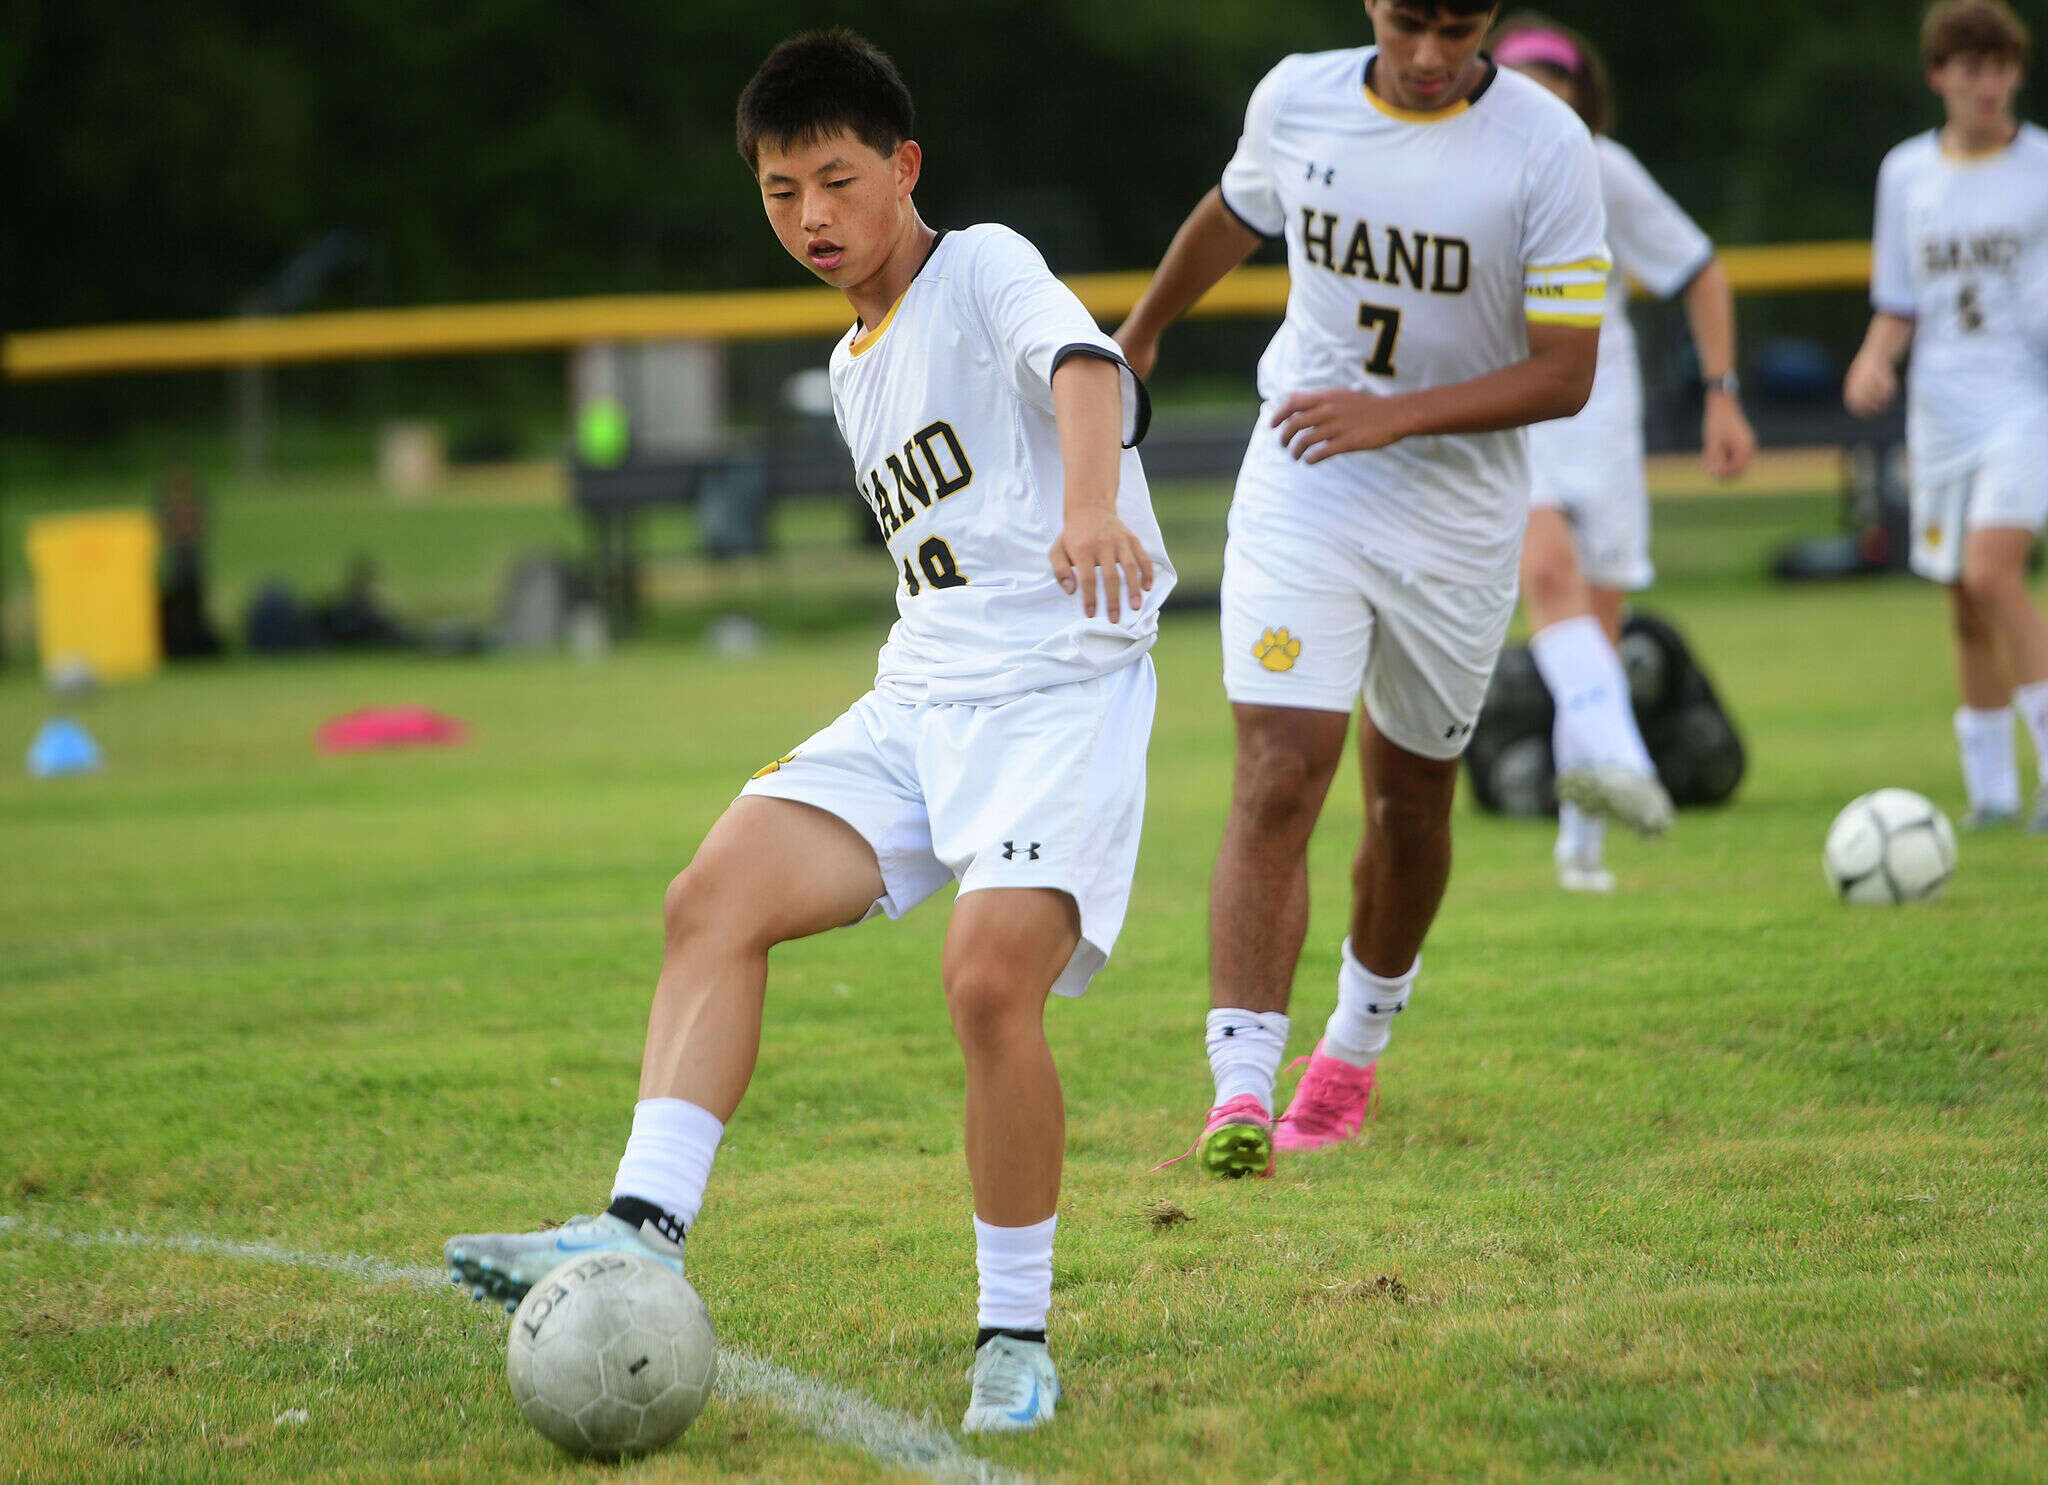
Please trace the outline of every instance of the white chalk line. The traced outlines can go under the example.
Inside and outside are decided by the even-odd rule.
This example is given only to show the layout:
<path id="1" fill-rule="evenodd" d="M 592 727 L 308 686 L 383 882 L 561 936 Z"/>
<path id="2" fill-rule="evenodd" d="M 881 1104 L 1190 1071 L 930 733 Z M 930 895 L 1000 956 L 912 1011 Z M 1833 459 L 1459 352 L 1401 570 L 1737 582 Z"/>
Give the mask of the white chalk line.
<path id="1" fill-rule="evenodd" d="M 849 1390 L 795 1372 L 759 1356 L 721 1344 L 715 1390 L 721 1396 L 763 1403 L 824 1441 L 857 1449 L 877 1462 L 951 1485 L 1028 1485 L 1028 1478 L 966 1452 L 945 1429 L 887 1408 Z M 199 1234 L 160 1234 L 125 1231 L 83 1232 L 53 1227 L 0 1213 L 0 1234 L 83 1247 L 107 1247 L 191 1253 L 329 1273 L 369 1284 L 400 1284 L 441 1291 L 452 1288 L 445 1269 L 360 1255 L 305 1252 L 266 1242 L 230 1240 Z"/>

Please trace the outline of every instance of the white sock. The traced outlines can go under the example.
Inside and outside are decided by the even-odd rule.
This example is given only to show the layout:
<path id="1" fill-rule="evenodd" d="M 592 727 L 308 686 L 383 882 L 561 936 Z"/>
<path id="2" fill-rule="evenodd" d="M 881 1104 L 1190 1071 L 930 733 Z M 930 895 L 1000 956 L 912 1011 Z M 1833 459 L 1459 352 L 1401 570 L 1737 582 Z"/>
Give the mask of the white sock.
<path id="1" fill-rule="evenodd" d="M 2034 747 L 2039 784 L 2048 791 L 2048 679 L 2016 687 L 2013 706 L 2024 722 Z"/>
<path id="2" fill-rule="evenodd" d="M 1954 723 L 1967 795 L 1972 808 L 2012 813 L 2019 809 L 2019 784 L 2013 732 L 2013 708 L 1977 709 L 1965 706 L 1956 710 Z"/>
<path id="3" fill-rule="evenodd" d="M 1529 648 L 1557 708 L 1553 750 L 1559 771 L 1585 766 L 1618 765 L 1648 774 L 1655 771 L 1634 718 L 1626 675 L 1617 653 L 1596 618 L 1586 614 L 1549 625 L 1534 635 Z"/>
<path id="4" fill-rule="evenodd" d="M 1338 985 L 1338 1004 L 1326 1026 L 1322 1047 L 1323 1054 L 1358 1067 L 1372 1066 L 1389 1043 L 1393 1018 L 1406 1008 L 1420 965 L 1419 957 L 1406 973 L 1392 980 L 1375 975 L 1356 958 L 1349 937 L 1344 941 Z"/>
<path id="5" fill-rule="evenodd" d="M 628 1196 L 650 1203 L 675 1216 L 686 1228 L 695 1222 L 724 1126 L 722 1122 L 704 1108 L 680 1099 L 660 1098 L 640 1101 L 636 1107 L 632 1131 L 615 1180 L 612 1197 Z"/>
<path id="6" fill-rule="evenodd" d="M 1220 1106 L 1241 1095 L 1253 1096 L 1269 1116 L 1273 1112 L 1275 1083 L 1285 1051 L 1291 1021 L 1285 1013 L 1222 1008 L 1209 1011 L 1206 1024 L 1206 1045 L 1215 1085 L 1214 1105 Z"/>
<path id="7" fill-rule="evenodd" d="M 1555 854 L 1556 860 L 1587 868 L 1595 868 L 1601 864 L 1604 853 L 1605 821 L 1564 800 L 1559 805 L 1559 828 Z"/>
<path id="8" fill-rule="evenodd" d="M 979 1285 L 978 1325 L 983 1328 L 1014 1330 L 1044 1330 L 1049 1314 L 1056 1215 L 1032 1226 L 1009 1228 L 990 1225 L 974 1217 Z"/>

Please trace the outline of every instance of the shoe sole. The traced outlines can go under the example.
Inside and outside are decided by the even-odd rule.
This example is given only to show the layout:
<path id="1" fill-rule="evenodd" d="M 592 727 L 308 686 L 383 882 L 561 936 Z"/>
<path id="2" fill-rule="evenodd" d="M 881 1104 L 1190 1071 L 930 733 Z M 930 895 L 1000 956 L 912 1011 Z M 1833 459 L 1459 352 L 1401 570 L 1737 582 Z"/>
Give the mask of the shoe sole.
<path id="1" fill-rule="evenodd" d="M 480 1303 L 498 1303 L 508 1312 L 515 1311 L 531 1287 L 531 1283 L 522 1283 L 495 1267 L 489 1259 L 458 1253 L 448 1256 L 451 1285 L 460 1288 L 468 1288 L 472 1299 Z"/>
<path id="2" fill-rule="evenodd" d="M 1031 1432 L 1052 1422 L 1053 1414 L 1042 1414 L 1027 1422 L 1020 1422 L 998 1415 L 999 1421 L 985 1422 L 962 1421 L 962 1433 L 973 1435 L 1021 1433 Z"/>
<path id="3" fill-rule="evenodd" d="M 1569 772 L 1558 776 L 1555 787 L 1558 798 L 1575 805 L 1590 814 L 1618 822 L 1640 834 L 1648 836 L 1660 835 L 1670 828 L 1674 812 L 1668 802 L 1660 804 L 1652 796 L 1628 790 L 1611 788 L 1596 774 Z"/>
<path id="4" fill-rule="evenodd" d="M 1558 880 L 1560 888 L 1567 892 L 1597 895 L 1611 894 L 1615 888 L 1615 880 L 1609 872 L 1559 871 Z"/>
<path id="5" fill-rule="evenodd" d="M 1251 1124 L 1226 1125 L 1201 1137 L 1196 1163 L 1206 1173 L 1227 1179 L 1264 1175 L 1270 1171 L 1274 1149 L 1271 1131 Z"/>

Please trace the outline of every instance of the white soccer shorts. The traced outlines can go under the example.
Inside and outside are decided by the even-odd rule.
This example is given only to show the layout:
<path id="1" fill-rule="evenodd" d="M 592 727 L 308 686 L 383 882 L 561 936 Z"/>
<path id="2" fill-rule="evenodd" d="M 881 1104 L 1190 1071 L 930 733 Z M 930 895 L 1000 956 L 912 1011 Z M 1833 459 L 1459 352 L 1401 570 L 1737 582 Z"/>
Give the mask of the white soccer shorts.
<path id="1" fill-rule="evenodd" d="M 962 893 L 991 888 L 1052 888 L 1072 895 L 1079 909 L 1082 940 L 1052 991 L 1078 997 L 1108 960 L 1126 915 L 1143 822 L 1147 751 L 1156 701 L 1155 671 L 1148 655 L 1105 675 L 989 703 L 901 703 L 870 691 L 833 722 L 746 783 L 741 795 L 788 799 L 820 808 L 849 823 L 875 851 L 885 890 L 866 915 L 900 918 L 955 879 Z"/>
<path id="2" fill-rule="evenodd" d="M 1594 586 L 1619 591 L 1641 591 L 1655 579 L 1649 551 L 1650 526 L 1640 388 L 1633 378 L 1618 378 L 1615 388 L 1598 388 L 1597 399 L 1572 418 L 1531 425 L 1528 431 L 1532 481 L 1531 507 L 1562 509 L 1571 523 L 1582 575 Z"/>
<path id="3" fill-rule="evenodd" d="M 1951 585 L 1961 581 L 1964 542 L 1969 531 L 1988 528 L 2013 528 L 2039 533 L 2048 522 L 2048 427 L 2014 427 L 1988 443 L 1979 458 L 1943 478 L 1927 480 L 1914 476 L 1911 493 L 1912 538 L 1909 561 L 1913 572 L 1932 581 Z"/>
<path id="4" fill-rule="evenodd" d="M 1338 546 L 1233 535 L 1227 543 L 1221 597 L 1225 688 L 1230 702 L 1349 713 L 1360 696 L 1375 727 L 1397 746 L 1422 757 L 1443 760 L 1459 757 L 1467 745 L 1516 605 L 1518 587 L 1512 576 L 1489 586 L 1397 569 Z"/>

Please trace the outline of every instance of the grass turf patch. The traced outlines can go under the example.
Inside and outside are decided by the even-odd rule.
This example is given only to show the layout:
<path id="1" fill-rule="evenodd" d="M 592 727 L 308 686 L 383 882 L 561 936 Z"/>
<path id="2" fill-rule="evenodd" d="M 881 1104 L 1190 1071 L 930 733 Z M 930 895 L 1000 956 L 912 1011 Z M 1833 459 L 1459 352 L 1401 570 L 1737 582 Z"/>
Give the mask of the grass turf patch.
<path id="1" fill-rule="evenodd" d="M 1949 897 L 1933 908 L 1845 911 L 1817 866 L 1825 824 L 1853 793 L 1896 783 L 1957 809 L 1944 641 L 1934 594 L 1910 583 L 1768 591 L 1705 557 L 1657 602 L 1684 624 L 1752 745 L 1753 773 L 1731 808 L 1684 815 L 1666 843 L 1614 842 L 1615 898 L 1570 898 L 1551 885 L 1547 827 L 1458 812 L 1458 863 L 1417 995 L 1385 1064 L 1385 1104 L 1364 1145 L 1229 1186 L 1148 1166 L 1186 1146 L 1206 1103 L 1204 895 L 1228 792 L 1230 745 L 1209 620 L 1168 623 L 1140 883 L 1118 955 L 1087 1000 L 1049 1011 L 1071 1117 L 1053 1336 L 1068 1391 L 1054 1429 L 975 1450 L 1031 1474 L 1094 1479 L 1465 1476 L 2021 1477 L 2048 1450 L 2048 1181 L 2048 934 L 2038 909 L 2044 841 L 2014 832 L 1968 836 Z M 604 661 L 236 663 L 100 693 L 83 714 L 110 756 L 104 775 L 46 783 L 1 774 L 0 1213 L 67 1232 L 195 1233 L 430 1264 L 448 1232 L 561 1219 L 601 1201 L 628 1126 L 664 885 L 746 775 L 838 712 L 869 680 L 874 634 L 733 660 L 648 645 Z M 0 1232 L 0 1466 L 23 1477 L 541 1477 L 568 1467 L 518 1421 L 500 1375 L 503 1319 L 443 1295 L 201 1254 L 77 1246 Z M 944 1423 L 963 1405 L 974 1283 L 954 1052 L 936 977 L 944 904 L 899 923 L 833 934 L 776 953 L 761 1071 L 731 1131 L 692 1250 L 693 1274 L 730 1344 Z M 674 1449 L 624 1476 L 866 1478 L 878 1468 L 753 1403 L 720 1401 Z M 1306 1051 L 1331 1003 L 1358 794 L 1340 782 L 1312 849 L 1315 918 L 1297 986 L 1295 1051 Z M 473 744 L 447 752 L 323 759 L 312 732 L 341 709 L 422 700 L 470 721 Z M 50 703 L 19 671 L 0 684 L 0 736 L 23 746 Z"/>

